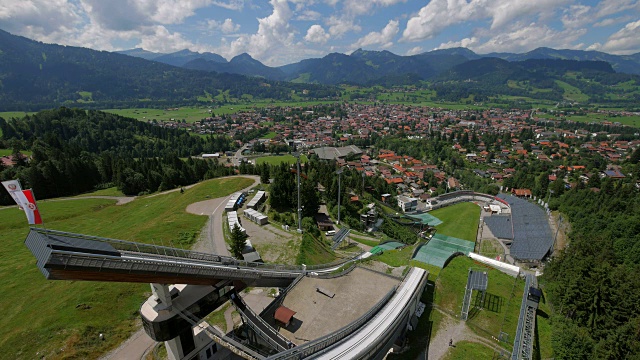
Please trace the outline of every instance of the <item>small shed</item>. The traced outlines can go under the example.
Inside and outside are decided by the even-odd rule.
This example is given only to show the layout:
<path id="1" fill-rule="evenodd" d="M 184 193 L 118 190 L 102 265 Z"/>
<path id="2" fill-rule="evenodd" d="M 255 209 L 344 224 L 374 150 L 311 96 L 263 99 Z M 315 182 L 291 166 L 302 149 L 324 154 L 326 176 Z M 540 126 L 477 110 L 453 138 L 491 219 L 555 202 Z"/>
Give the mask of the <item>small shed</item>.
<path id="1" fill-rule="evenodd" d="M 274 319 L 285 327 L 289 326 L 290 323 L 293 317 L 296 313 L 296 312 L 284 306 L 281 306 L 276 309 L 274 316 Z"/>

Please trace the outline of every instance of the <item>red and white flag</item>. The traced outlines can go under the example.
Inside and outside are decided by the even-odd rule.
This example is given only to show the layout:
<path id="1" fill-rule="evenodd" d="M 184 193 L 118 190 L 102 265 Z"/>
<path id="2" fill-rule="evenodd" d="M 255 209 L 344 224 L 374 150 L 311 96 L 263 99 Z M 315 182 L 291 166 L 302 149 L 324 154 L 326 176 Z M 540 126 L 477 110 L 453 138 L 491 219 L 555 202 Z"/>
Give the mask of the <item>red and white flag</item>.
<path id="1" fill-rule="evenodd" d="M 21 191 L 24 197 L 22 201 L 25 201 L 22 206 L 24 210 L 28 220 L 28 224 L 42 224 L 42 219 L 38 208 L 36 203 L 35 198 L 31 189 Z"/>
<path id="2" fill-rule="evenodd" d="M 22 192 L 21 186 L 18 180 L 11 180 L 7 181 L 3 181 L 2 183 L 3 185 L 10 195 L 21 209 L 22 211 L 22 202 L 20 199 L 18 194 L 21 194 Z"/>
<path id="3" fill-rule="evenodd" d="M 28 219 L 28 223 L 32 225 L 37 224 L 42 224 L 42 219 L 36 204 L 35 198 L 31 189 L 26 190 L 22 190 L 20 184 L 17 180 L 11 180 L 2 182 L 3 185 L 20 208 L 20 209 L 24 211 Z"/>

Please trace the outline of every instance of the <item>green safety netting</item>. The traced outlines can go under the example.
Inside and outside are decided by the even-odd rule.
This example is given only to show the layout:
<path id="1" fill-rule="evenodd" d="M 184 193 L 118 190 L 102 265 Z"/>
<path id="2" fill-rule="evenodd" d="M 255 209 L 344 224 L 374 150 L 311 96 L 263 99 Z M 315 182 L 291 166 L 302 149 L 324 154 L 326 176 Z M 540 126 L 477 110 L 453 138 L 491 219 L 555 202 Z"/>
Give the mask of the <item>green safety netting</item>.
<path id="1" fill-rule="evenodd" d="M 442 224 L 442 221 L 436 217 L 427 213 L 421 213 L 423 214 L 406 215 L 409 217 L 417 220 L 423 222 L 421 223 L 426 224 L 433 227 Z"/>
<path id="2" fill-rule="evenodd" d="M 391 250 L 399 248 L 405 246 L 403 243 L 394 241 L 390 241 L 385 243 L 376 246 L 369 251 L 373 254 L 376 254 L 381 252 L 385 250 Z"/>
<path id="3" fill-rule="evenodd" d="M 446 261 L 454 254 L 460 252 L 466 255 L 474 250 L 475 243 L 470 241 L 465 240 L 440 234 L 436 234 L 429 242 L 419 248 L 412 259 L 443 268 Z"/>

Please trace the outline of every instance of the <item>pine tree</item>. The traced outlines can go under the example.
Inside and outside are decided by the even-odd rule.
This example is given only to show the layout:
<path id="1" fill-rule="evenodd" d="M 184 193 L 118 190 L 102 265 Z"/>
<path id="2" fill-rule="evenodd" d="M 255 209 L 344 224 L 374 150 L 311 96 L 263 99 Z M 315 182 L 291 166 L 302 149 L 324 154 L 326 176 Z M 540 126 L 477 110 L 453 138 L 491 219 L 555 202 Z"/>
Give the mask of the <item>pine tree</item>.
<path id="1" fill-rule="evenodd" d="M 237 258 L 242 258 L 242 252 L 246 245 L 246 240 L 248 236 L 240 230 L 238 224 L 234 224 L 234 226 L 231 232 L 231 251 L 233 256 Z"/>
<path id="2" fill-rule="evenodd" d="M 261 183 L 266 184 L 270 183 L 269 182 L 270 176 L 270 171 L 269 166 L 267 163 L 263 163 L 261 170 L 260 177 L 260 179 Z"/>

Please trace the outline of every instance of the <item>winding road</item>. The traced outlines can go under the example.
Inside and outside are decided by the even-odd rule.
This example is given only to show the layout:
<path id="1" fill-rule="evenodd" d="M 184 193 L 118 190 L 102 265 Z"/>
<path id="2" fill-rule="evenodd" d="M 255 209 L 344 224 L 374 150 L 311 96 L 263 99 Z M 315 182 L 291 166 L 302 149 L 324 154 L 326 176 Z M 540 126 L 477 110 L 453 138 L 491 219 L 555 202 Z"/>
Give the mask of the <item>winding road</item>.
<path id="1" fill-rule="evenodd" d="M 194 203 L 187 206 L 186 211 L 193 214 L 200 215 L 208 215 L 209 219 L 201 231 L 201 235 L 197 243 L 193 245 L 193 250 L 203 252 L 212 253 L 225 256 L 231 256 L 227 248 L 222 229 L 222 216 L 224 212 L 224 207 L 231 195 L 227 196 Z M 151 351 L 156 342 L 149 337 L 142 328 L 133 334 L 123 343 L 119 347 L 102 357 L 101 360 L 122 359 L 143 359 L 146 354 Z M 254 180 L 253 184 L 240 191 L 245 191 L 259 184 L 260 180 L 258 176 L 246 175 L 239 176 L 249 178 Z M 161 193 L 152 195 L 157 196 L 179 190 L 179 188 Z M 127 198 L 128 202 L 136 198 Z M 79 198 L 69 198 L 65 200 L 78 199 Z M 221 179 L 228 178 L 236 176 L 218 178 Z"/>

